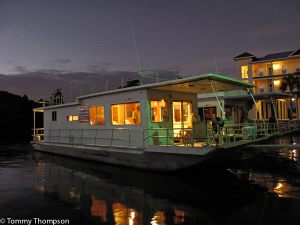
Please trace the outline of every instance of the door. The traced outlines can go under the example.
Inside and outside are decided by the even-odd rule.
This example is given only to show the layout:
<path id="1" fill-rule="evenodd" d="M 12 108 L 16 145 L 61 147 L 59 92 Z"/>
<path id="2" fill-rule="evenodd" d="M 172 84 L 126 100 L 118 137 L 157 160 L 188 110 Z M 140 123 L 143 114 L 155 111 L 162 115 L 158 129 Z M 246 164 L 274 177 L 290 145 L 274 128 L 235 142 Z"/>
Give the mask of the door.
<path id="1" fill-rule="evenodd" d="M 174 137 L 181 137 L 187 135 L 188 130 L 184 130 L 187 128 L 192 128 L 191 113 L 191 104 L 190 102 L 176 101 L 177 102 L 172 102 L 173 117 L 173 121 Z"/>

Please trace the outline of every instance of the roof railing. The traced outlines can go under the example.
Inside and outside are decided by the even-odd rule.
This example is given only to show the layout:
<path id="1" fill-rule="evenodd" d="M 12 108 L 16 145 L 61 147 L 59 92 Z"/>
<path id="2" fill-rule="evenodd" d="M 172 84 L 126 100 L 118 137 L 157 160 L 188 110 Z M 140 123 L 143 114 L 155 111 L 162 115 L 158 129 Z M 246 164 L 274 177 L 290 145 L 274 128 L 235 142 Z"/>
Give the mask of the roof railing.
<path id="1" fill-rule="evenodd" d="M 140 75 L 140 72 L 135 72 L 118 76 L 112 76 L 112 77 L 81 85 L 72 87 L 68 89 L 58 89 L 51 93 L 44 95 L 40 96 L 42 100 L 43 107 L 47 106 L 58 105 L 68 103 L 76 102 L 77 97 L 91 94 L 110 91 L 120 89 L 142 85 L 158 83 L 166 81 L 175 80 L 185 77 L 181 75 L 165 72 L 161 72 L 152 70 L 142 70 Z"/>

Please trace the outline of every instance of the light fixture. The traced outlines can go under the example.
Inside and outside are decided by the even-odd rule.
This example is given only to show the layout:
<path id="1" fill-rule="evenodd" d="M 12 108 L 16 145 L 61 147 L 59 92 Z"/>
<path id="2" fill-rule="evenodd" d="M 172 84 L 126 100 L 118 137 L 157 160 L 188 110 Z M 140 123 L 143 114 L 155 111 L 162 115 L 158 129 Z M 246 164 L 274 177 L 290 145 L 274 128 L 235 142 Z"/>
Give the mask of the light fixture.
<path id="1" fill-rule="evenodd" d="M 277 85 L 279 84 L 279 80 L 274 80 L 274 84 Z"/>

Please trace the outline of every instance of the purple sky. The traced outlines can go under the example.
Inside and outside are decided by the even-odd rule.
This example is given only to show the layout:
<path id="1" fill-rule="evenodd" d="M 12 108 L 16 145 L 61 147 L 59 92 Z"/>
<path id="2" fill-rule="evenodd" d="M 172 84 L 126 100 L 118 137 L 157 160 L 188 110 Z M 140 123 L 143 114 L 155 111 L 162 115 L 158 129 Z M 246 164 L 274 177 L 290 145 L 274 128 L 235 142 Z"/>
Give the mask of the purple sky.
<path id="1" fill-rule="evenodd" d="M 68 87 L 75 82 L 87 82 L 100 79 L 103 74 L 108 75 L 124 73 L 139 70 L 131 27 L 131 22 L 134 30 L 141 68 L 177 72 L 183 75 L 197 75 L 216 71 L 215 62 L 216 58 L 218 74 L 236 78 L 236 64 L 232 58 L 246 51 L 260 57 L 272 53 L 295 50 L 300 47 L 300 5 L 298 0 L 270 0 L 266 1 L 248 0 L 240 1 L 228 0 L 224 1 L 216 0 L 205 1 L 199 0 L 118 0 L 91 0 L 87 1 L 67 0 L 0 0 L 0 89 L 21 95 L 26 94 L 30 99 L 38 100 L 40 94 L 62 87 Z"/>

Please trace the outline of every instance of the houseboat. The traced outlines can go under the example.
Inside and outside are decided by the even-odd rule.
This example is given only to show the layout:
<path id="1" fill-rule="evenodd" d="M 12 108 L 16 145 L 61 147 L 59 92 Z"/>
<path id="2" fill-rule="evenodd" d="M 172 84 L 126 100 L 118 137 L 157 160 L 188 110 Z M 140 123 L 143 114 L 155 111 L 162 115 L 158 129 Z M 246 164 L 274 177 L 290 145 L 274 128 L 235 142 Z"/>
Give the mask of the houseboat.
<path id="1" fill-rule="evenodd" d="M 77 95 L 75 89 L 68 90 L 69 96 L 65 90 L 57 90 L 52 95 L 48 95 L 49 99 L 44 99 L 41 107 L 34 109 L 34 114 L 43 113 L 44 128 L 37 128 L 34 123 L 34 131 L 32 145 L 35 150 L 100 162 L 148 170 L 163 171 L 178 170 L 211 160 L 219 160 L 234 152 L 231 146 L 235 141 L 235 133 L 222 131 L 219 132 L 207 123 L 200 120 L 198 114 L 198 103 L 197 94 L 213 93 L 247 89 L 255 87 L 256 85 L 215 74 L 208 74 L 190 77 L 186 77 L 148 70 L 140 72 L 138 78 L 129 79 L 125 75 L 120 77 L 120 83 L 116 82 L 118 78 L 106 79 L 85 87 L 81 87 Z M 225 121 L 224 127 L 230 127 Z"/>

